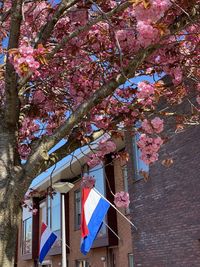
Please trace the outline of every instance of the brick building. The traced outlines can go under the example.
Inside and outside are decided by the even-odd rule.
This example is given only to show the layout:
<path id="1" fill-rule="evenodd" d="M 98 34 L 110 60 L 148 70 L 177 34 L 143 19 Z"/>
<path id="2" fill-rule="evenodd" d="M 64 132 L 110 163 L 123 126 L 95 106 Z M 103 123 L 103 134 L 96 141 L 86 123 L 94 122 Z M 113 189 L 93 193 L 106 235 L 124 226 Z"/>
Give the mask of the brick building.
<path id="1" fill-rule="evenodd" d="M 110 208 L 106 218 L 107 224 L 119 235 L 120 241 L 104 224 L 98 235 L 90 252 L 84 257 L 80 252 L 80 216 L 81 212 L 80 203 L 80 175 L 85 166 L 86 158 L 81 152 L 77 157 L 67 163 L 54 172 L 52 179 L 52 184 L 61 179 L 66 179 L 75 185 L 65 196 L 66 230 L 66 245 L 68 267 L 122 267 L 133 266 L 133 254 L 131 232 L 131 228 L 128 222 L 118 215 L 114 209 Z M 57 235 L 61 237 L 61 211 L 60 196 L 58 192 L 52 200 L 50 197 L 39 197 L 35 196 L 33 199 L 34 205 L 39 211 L 35 216 L 25 208 L 23 211 L 23 215 L 21 228 L 19 231 L 18 246 L 18 250 L 16 262 L 18 267 L 33 267 L 37 266 L 50 267 L 54 267 L 61 266 L 61 243 L 60 238 L 52 248 L 42 265 L 38 265 L 38 255 L 39 241 L 41 222 L 46 222 Z M 113 203 L 113 195 L 110 193 L 120 191 L 127 189 L 127 167 L 117 159 L 113 161 L 111 155 L 108 155 L 106 160 L 103 166 L 96 166 L 95 168 L 88 170 L 89 174 L 94 175 L 96 180 L 96 188 Z M 50 183 L 50 178 L 47 176 L 33 187 L 39 191 L 47 190 Z M 121 209 L 121 210 L 129 219 L 129 210 Z M 118 148 L 123 150 L 124 144 L 119 142 Z"/>
<path id="2" fill-rule="evenodd" d="M 109 200 L 113 201 L 109 188 L 114 192 L 129 189 L 131 203 L 129 210 L 122 210 L 136 225 L 138 230 L 133 232 L 128 223 L 110 208 L 107 218 L 107 222 L 119 235 L 120 241 L 105 227 L 101 231 L 90 253 L 85 257 L 79 253 L 80 239 L 80 195 L 80 163 L 84 167 L 84 157 L 79 159 L 79 164 L 76 159 L 71 165 L 67 164 L 53 175 L 53 182 L 65 177 L 76 185 L 66 196 L 66 222 L 67 242 L 71 249 L 67 249 L 68 267 L 75 267 L 89 266 L 96 267 L 166 267 L 200 267 L 200 187 L 199 183 L 200 173 L 200 138 L 200 127 L 194 127 L 177 134 L 171 128 L 167 130 L 170 139 L 161 150 L 159 161 L 152 165 L 150 169 L 140 160 L 140 153 L 136 146 L 136 138 L 129 135 L 126 139 L 126 145 L 130 155 L 128 165 L 125 165 L 117 160 L 113 161 L 110 154 L 107 158 L 104 167 L 91 170 L 97 180 L 97 187 Z M 32 216 L 32 221 L 31 246 L 28 247 L 28 251 L 23 247 L 25 232 L 24 227 L 28 217 L 25 213 L 21 230 L 24 234 L 19 233 L 18 250 L 18 267 L 33 267 L 37 266 L 39 235 L 40 226 L 44 205 L 48 200 L 35 198 L 34 200 L 40 211 L 37 216 Z M 61 248 L 58 242 L 42 266 L 49 267 L 61 266 Z M 49 176 L 35 187 L 39 190 L 43 190 L 49 186 Z M 172 158 L 174 162 L 172 166 L 166 167 L 161 164 L 162 160 L 168 158 Z M 150 178 L 146 183 L 140 173 L 140 169 L 149 172 Z M 124 144 L 120 144 L 118 149 L 124 149 Z M 55 203 L 53 212 L 56 213 Z M 109 186 L 106 177 L 110 180 Z"/>
<path id="3" fill-rule="evenodd" d="M 160 156 L 159 161 L 152 165 L 149 171 L 150 177 L 147 183 L 142 178 L 137 175 L 132 167 L 134 163 L 132 157 L 128 164 L 129 190 L 131 200 L 130 209 L 132 217 L 139 230 L 133 234 L 133 248 L 134 266 L 147 267 L 200 267 L 200 182 L 200 127 L 191 127 L 178 134 L 174 132 L 172 128 L 166 130 L 171 137 L 160 152 Z M 165 167 L 160 163 L 167 158 L 172 158 L 174 162 L 170 167 Z M 134 151 L 130 137 L 127 143 L 129 151 Z"/>

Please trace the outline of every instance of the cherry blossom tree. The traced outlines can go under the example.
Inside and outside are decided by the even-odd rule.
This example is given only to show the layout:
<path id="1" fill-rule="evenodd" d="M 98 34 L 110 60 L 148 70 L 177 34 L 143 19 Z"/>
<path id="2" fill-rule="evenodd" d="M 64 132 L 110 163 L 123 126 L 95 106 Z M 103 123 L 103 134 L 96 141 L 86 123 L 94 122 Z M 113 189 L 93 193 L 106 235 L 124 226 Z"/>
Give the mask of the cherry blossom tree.
<path id="1" fill-rule="evenodd" d="M 121 0 L 64 0 L 60 1 L 30 0 L 0 0 L 0 100 L 1 104 L 0 139 L 0 267 L 13 267 L 17 230 L 20 219 L 20 202 L 34 177 L 83 145 L 89 144 L 102 134 L 107 132 L 111 136 L 119 136 L 124 129 L 131 128 L 133 132 L 141 132 L 141 137 L 137 144 L 141 150 L 142 158 L 147 164 L 151 164 L 158 159 L 158 151 L 164 141 L 162 134 L 165 117 L 173 116 L 178 120 L 177 127 L 199 123 L 200 86 L 199 79 L 199 28 L 200 0 L 195 0 Z M 181 103 L 192 91 L 197 98 L 191 103 L 193 112 L 188 115 L 169 112 L 174 105 Z M 106 143 L 102 142 L 97 153 L 92 154 L 88 164 L 93 167 L 108 153 L 116 149 L 109 139 Z M 116 203 L 122 201 L 128 203 L 127 196 L 122 192 L 117 195 Z M 53 152 L 48 152 L 63 138 L 65 143 Z M 159 110 L 159 100 L 166 101 L 167 108 Z M 170 83 L 163 82 L 162 76 L 169 76 Z M 185 82 L 186 78 L 192 80 L 192 86 L 188 86 Z"/>

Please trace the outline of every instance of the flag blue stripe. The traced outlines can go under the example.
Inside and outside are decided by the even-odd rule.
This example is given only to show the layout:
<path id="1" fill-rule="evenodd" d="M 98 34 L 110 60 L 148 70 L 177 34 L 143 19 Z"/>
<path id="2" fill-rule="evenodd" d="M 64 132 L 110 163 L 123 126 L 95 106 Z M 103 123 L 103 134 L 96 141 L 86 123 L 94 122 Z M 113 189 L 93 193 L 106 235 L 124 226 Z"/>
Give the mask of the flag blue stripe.
<path id="1" fill-rule="evenodd" d="M 107 201 L 102 198 L 101 198 L 98 203 L 97 206 L 94 211 L 88 225 L 89 233 L 82 241 L 81 246 L 81 252 L 85 255 L 87 254 L 92 246 L 93 242 L 97 235 L 99 231 L 104 218 L 110 206 L 110 205 Z"/>
<path id="2" fill-rule="evenodd" d="M 51 233 L 51 234 L 47 240 L 42 248 L 42 249 L 39 256 L 39 262 L 42 263 L 49 250 L 50 250 L 53 244 L 57 238 L 57 236 L 53 233 Z"/>

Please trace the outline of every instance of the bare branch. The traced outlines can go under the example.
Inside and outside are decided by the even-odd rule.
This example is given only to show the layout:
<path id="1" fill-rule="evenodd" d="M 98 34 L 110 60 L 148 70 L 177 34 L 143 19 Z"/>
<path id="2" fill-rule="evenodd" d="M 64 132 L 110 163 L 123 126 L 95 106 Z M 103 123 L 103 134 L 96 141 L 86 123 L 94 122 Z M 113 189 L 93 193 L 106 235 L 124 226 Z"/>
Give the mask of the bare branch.
<path id="1" fill-rule="evenodd" d="M 68 155 L 72 154 L 73 153 L 79 148 L 83 146 L 80 140 L 79 140 L 75 137 L 76 135 L 76 131 L 73 132 L 75 133 L 73 133 L 65 144 L 53 152 L 48 156 L 48 160 L 41 162 L 38 166 L 38 169 L 33 168 L 29 170 L 28 176 L 30 180 L 29 183 L 30 183 L 32 178 L 33 178 L 38 174 L 38 170 L 39 168 L 39 172 L 41 173 L 47 169 L 51 167 L 57 162 L 61 160 Z M 104 132 L 103 130 L 99 130 L 95 132 L 90 136 L 88 138 L 90 143 L 94 142 L 96 140 L 104 134 Z M 83 145 L 90 145 L 87 143 Z"/>

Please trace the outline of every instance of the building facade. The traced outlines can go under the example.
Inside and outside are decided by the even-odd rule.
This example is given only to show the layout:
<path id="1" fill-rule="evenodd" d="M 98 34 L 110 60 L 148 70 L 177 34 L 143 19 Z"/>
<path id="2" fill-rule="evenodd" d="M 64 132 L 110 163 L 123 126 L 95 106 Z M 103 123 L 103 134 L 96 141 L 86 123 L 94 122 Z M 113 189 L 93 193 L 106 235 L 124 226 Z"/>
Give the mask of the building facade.
<path id="1" fill-rule="evenodd" d="M 52 180 L 53 184 L 56 180 L 67 179 L 75 185 L 65 196 L 66 246 L 68 267 L 128 267 L 133 267 L 133 255 L 131 231 L 131 226 L 125 219 L 118 214 L 114 208 L 110 207 L 106 218 L 106 222 L 113 231 L 109 230 L 107 226 L 103 224 L 90 252 L 85 256 L 81 254 L 80 249 L 81 231 L 80 233 L 81 215 L 81 175 L 80 177 L 81 170 L 80 165 L 84 166 L 84 158 L 79 158 L 79 165 L 76 160 L 67 164 L 53 176 Z M 59 238 L 48 254 L 43 263 L 39 266 L 38 258 L 40 230 L 42 221 L 48 224 L 52 230 L 56 233 L 58 237 L 61 237 L 61 195 L 58 193 L 52 197 L 48 196 L 44 197 L 38 196 L 33 197 L 34 208 L 39 209 L 35 216 L 26 209 L 24 209 L 21 227 L 19 230 L 18 247 L 17 253 L 16 266 L 23 267 L 53 267 L 62 266 L 61 255 L 61 239 Z M 127 169 L 125 163 L 118 159 L 113 160 L 112 155 L 108 155 L 103 165 L 100 165 L 88 170 L 87 173 L 94 176 L 96 180 L 96 187 L 107 199 L 113 203 L 114 198 L 112 193 L 127 190 L 128 182 Z M 34 187 L 38 191 L 45 191 L 49 185 L 49 177 L 48 177 Z M 120 211 L 130 219 L 130 210 L 121 208 Z M 111 232 L 114 231 L 117 236 Z"/>
<path id="2" fill-rule="evenodd" d="M 96 188 L 113 203 L 113 193 L 120 191 L 129 191 L 131 203 L 129 209 L 120 210 L 138 227 L 136 232 L 114 209 L 110 208 L 106 220 L 107 224 L 116 232 L 120 240 L 104 225 L 101 230 L 90 252 L 84 257 L 80 252 L 80 218 L 81 214 L 80 199 L 80 176 L 81 170 L 76 161 L 57 173 L 53 179 L 58 180 L 65 177 L 74 183 L 74 188 L 65 195 L 66 211 L 66 234 L 67 244 L 70 248 L 66 247 L 68 264 L 69 267 L 158 267 L 200 267 L 200 187 L 199 183 L 200 173 L 200 127 L 194 127 L 177 134 L 172 131 L 168 141 L 161 150 L 159 160 L 149 168 L 140 160 L 140 153 L 136 146 L 137 137 L 127 136 L 126 141 L 126 146 L 129 153 L 129 159 L 128 164 L 117 159 L 113 160 L 112 155 L 108 156 L 103 166 L 98 166 L 93 169 L 89 170 L 90 175 L 94 175 L 96 179 Z M 46 221 L 57 234 L 61 236 L 60 221 L 61 217 L 60 210 L 60 197 L 57 193 L 53 200 L 48 198 L 34 198 L 35 205 L 40 211 L 34 216 L 30 213 L 23 213 L 22 226 L 19 233 L 18 245 L 17 266 L 24 267 L 39 266 L 50 267 L 61 266 L 61 240 L 54 246 L 42 265 L 38 265 L 38 252 L 41 220 Z M 49 179 L 36 186 L 40 191 L 48 187 Z M 171 158 L 174 164 L 167 167 L 162 164 L 163 160 Z M 139 173 L 143 170 L 150 174 L 148 181 Z M 74 175 L 67 176 L 72 168 Z M 79 163 L 84 164 L 80 158 Z M 123 144 L 120 149 L 125 149 Z"/>
<path id="3" fill-rule="evenodd" d="M 159 161 L 152 165 L 149 171 L 150 179 L 146 182 L 141 178 L 139 180 L 132 167 L 133 163 L 129 162 L 128 172 L 130 177 L 129 182 L 129 191 L 131 200 L 130 209 L 132 218 L 138 227 L 138 231 L 133 234 L 133 248 L 134 266 L 139 267 L 196 267 L 200 266 L 200 185 L 200 127 L 195 126 L 187 129 L 180 133 L 176 133 L 170 127 L 167 131 L 170 136 L 169 140 L 161 150 Z M 162 161 L 169 158 L 173 160 L 173 164 L 168 167 L 162 165 Z M 129 151 L 132 147 L 132 143 L 129 139 Z"/>

